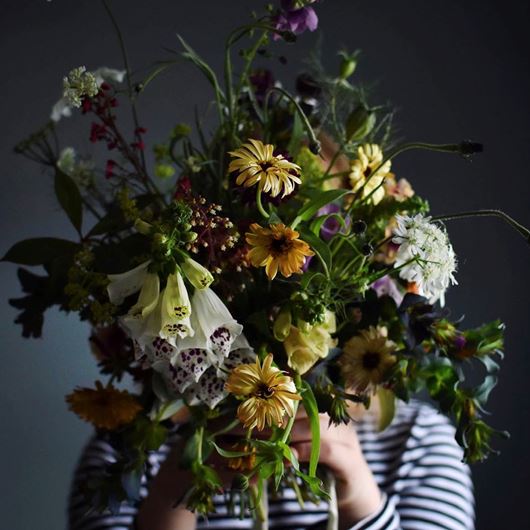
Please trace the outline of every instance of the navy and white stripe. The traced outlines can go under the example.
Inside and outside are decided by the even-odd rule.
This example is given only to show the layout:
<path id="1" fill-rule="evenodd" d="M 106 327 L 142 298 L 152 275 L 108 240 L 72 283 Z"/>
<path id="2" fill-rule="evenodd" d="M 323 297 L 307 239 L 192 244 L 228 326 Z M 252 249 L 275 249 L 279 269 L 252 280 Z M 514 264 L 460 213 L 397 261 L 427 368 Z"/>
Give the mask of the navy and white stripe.
<path id="1" fill-rule="evenodd" d="M 377 512 L 356 524 L 351 530 L 472 530 L 474 526 L 474 505 L 473 486 L 468 466 L 462 463 L 462 451 L 454 440 L 454 428 L 447 419 L 427 404 L 412 400 L 409 404 L 400 403 L 394 421 L 383 433 L 377 433 L 375 418 L 369 414 L 354 425 L 365 457 L 382 492 L 382 502 Z M 118 516 L 86 512 L 88 508 L 80 491 L 80 485 L 90 476 L 94 476 L 116 457 L 113 448 L 103 439 L 94 438 L 88 445 L 82 456 L 74 479 L 69 509 L 70 530 L 128 530 L 132 528 L 136 511 L 135 507 L 124 507 Z M 291 489 L 286 489 L 276 498 L 271 497 L 269 501 L 270 528 L 287 529 L 325 528 L 327 517 L 327 505 L 307 503 L 302 512 Z M 250 519 L 228 518 L 223 497 L 215 498 L 216 513 L 197 523 L 197 529 L 232 530 L 251 527 Z M 141 497 L 147 496 L 149 483 L 171 448 L 166 445 L 149 456 L 148 471 L 142 481 Z"/>

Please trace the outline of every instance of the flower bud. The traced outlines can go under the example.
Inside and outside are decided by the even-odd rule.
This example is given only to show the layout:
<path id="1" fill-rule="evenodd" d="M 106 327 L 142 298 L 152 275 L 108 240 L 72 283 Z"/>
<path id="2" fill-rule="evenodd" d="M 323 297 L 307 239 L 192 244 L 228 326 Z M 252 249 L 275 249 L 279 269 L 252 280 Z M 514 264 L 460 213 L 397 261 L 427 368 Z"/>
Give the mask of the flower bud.
<path id="1" fill-rule="evenodd" d="M 185 232 L 183 236 L 183 240 L 188 243 L 192 243 L 193 242 L 197 239 L 198 235 L 196 232 L 190 231 L 189 232 Z"/>
<path id="2" fill-rule="evenodd" d="M 356 220 L 352 225 L 352 232 L 357 235 L 361 235 L 362 234 L 366 231 L 367 227 L 366 222 L 362 220 Z"/>
<path id="3" fill-rule="evenodd" d="M 134 226 L 137 231 L 141 234 L 145 235 L 149 235 L 151 232 L 152 226 L 151 224 L 146 222 L 139 218 L 138 217 L 135 221 Z"/>
<path id="4" fill-rule="evenodd" d="M 350 54 L 344 51 L 338 52 L 342 59 L 340 66 L 340 71 L 339 75 L 340 79 L 345 80 L 349 78 L 353 74 L 356 69 L 357 65 L 357 58 L 358 54 L 357 52 Z"/>
<path id="5" fill-rule="evenodd" d="M 363 104 L 361 104 L 349 114 L 346 124 L 346 137 L 347 141 L 359 141 L 366 137 L 372 130 L 375 125 L 376 121 L 375 113 L 369 109 Z"/>
<path id="6" fill-rule="evenodd" d="M 282 309 L 275 320 L 273 327 L 273 332 L 274 336 L 278 341 L 283 342 L 289 335 L 292 323 L 292 317 L 291 313 L 289 309 Z"/>
<path id="7" fill-rule="evenodd" d="M 200 289 L 204 289 L 208 287 L 213 281 L 213 277 L 211 273 L 203 266 L 191 258 L 187 258 L 181 265 L 183 272 L 186 277 L 195 288 Z"/>

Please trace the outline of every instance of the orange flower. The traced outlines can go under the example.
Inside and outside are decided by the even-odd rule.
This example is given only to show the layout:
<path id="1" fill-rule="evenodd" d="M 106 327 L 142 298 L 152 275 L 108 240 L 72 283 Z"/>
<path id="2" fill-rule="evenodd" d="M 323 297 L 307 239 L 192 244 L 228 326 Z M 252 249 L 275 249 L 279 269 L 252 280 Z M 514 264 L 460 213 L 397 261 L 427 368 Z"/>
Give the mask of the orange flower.
<path id="1" fill-rule="evenodd" d="M 267 229 L 254 222 L 250 227 L 251 231 L 246 233 L 246 242 L 253 247 L 249 252 L 248 256 L 253 266 L 258 267 L 265 267 L 267 276 L 271 281 L 275 278 L 279 270 L 284 277 L 289 277 L 294 273 L 300 273 L 307 257 L 314 255 L 307 243 L 299 239 L 299 233 L 281 223 L 271 225 Z"/>
<path id="2" fill-rule="evenodd" d="M 124 390 L 121 391 L 111 386 L 107 387 L 103 387 L 102 383 L 97 380 L 95 389 L 87 388 L 78 388 L 72 393 L 66 396 L 66 400 L 71 410 L 84 420 L 91 423 L 97 428 L 109 430 L 114 430 L 131 422 L 142 409 L 136 398 Z"/>

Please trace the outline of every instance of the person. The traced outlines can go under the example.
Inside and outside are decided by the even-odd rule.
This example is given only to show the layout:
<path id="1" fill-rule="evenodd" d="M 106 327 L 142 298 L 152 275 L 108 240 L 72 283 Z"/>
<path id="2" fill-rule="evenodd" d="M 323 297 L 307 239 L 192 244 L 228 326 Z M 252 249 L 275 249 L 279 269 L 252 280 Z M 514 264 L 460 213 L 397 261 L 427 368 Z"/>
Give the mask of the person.
<path id="1" fill-rule="evenodd" d="M 462 462 L 463 452 L 454 439 L 455 430 L 447 418 L 426 403 L 412 399 L 409 403 L 399 402 L 394 419 L 386 430 L 378 433 L 377 414 L 370 410 L 346 425 L 329 426 L 327 417 L 321 416 L 321 450 L 320 461 L 335 475 L 339 525 L 340 530 L 473 530 L 475 519 L 473 485 L 469 467 Z M 150 454 L 145 475 L 142 479 L 141 500 L 136 506 L 124 505 L 118 515 L 91 511 L 82 492 L 84 483 L 104 470 L 106 465 L 115 459 L 115 452 L 105 435 L 96 436 L 89 442 L 82 455 L 73 480 L 69 506 L 69 530 L 171 530 L 252 528 L 251 518 L 229 517 L 221 494 L 214 499 L 215 511 L 205 521 L 180 505 L 174 508 L 175 500 L 181 498 L 191 486 L 191 475 L 179 465 L 182 442 L 176 433 L 161 449 Z M 292 489 L 282 488 L 279 495 L 269 498 L 269 528 L 288 529 L 326 528 L 329 506 L 323 500 L 319 505 L 308 502 L 301 508 Z M 308 462 L 311 438 L 307 417 L 297 416 L 291 436 L 291 445 L 301 462 Z"/>

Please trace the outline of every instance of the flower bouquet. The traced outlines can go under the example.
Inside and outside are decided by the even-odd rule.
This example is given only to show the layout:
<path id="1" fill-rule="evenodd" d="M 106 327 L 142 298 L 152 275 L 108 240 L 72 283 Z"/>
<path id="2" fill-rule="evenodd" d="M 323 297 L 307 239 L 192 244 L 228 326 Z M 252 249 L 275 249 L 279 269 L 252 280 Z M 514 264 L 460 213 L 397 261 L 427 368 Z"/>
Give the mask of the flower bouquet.
<path id="1" fill-rule="evenodd" d="M 103 2 L 116 28 L 124 58 L 125 70 L 75 68 L 63 79 L 63 96 L 53 108 L 49 123 L 16 146 L 18 152 L 51 170 L 57 199 L 79 236 L 76 241 L 47 237 L 19 241 L 7 252 L 2 261 L 43 268 L 44 274 L 18 269 L 24 296 L 9 302 L 21 312 L 16 320 L 26 337 L 40 337 L 44 312 L 51 306 L 76 313 L 93 328 L 89 343 L 103 375 L 93 388 L 76 388 L 66 399 L 72 410 L 99 430 L 112 431 L 121 455 L 101 480 L 88 484 L 86 493 L 98 508 L 118 511 L 121 503 L 137 500 L 148 453 L 163 444 L 175 427 L 170 418 L 188 418 L 177 423 L 186 440 L 182 461 L 195 478 L 183 501 L 191 510 L 208 515 L 224 485 L 208 457 L 214 452 L 237 472 L 226 500 L 232 509 L 236 498 L 241 516 L 249 513 L 263 522 L 267 491 L 288 483 L 301 499 L 333 499 L 332 482 L 319 467 L 319 413 L 326 413 L 334 424 L 351 422 L 351 404 L 368 407 L 377 400 L 381 430 L 391 423 L 396 403 L 423 391 L 457 424 L 457 439 L 468 462 L 484 460 L 493 450 L 490 439 L 499 432 L 482 420 L 486 401 L 496 381 L 503 344 L 503 324 L 497 320 L 472 330 L 451 319 L 444 307 L 445 292 L 455 282 L 456 257 L 442 222 L 477 215 L 497 215 L 528 239 L 530 232 L 502 211 L 486 210 L 442 216 L 429 216 L 429 206 L 398 173 L 397 157 L 405 151 L 420 149 L 471 157 L 483 148 L 471 140 L 451 144 L 395 143 L 392 108 L 374 105 L 354 75 L 359 53 L 340 52 L 340 68 L 331 74 L 313 57 L 291 92 L 258 64 L 273 56 L 277 40 L 295 42 L 297 34 L 317 28 L 316 1 L 286 0 L 235 30 L 227 37 L 222 77 L 180 36 L 181 50 L 156 65 L 146 78 L 136 79 L 131 73 L 121 32 L 107 2 Z M 194 127 L 178 123 L 165 140 L 148 148 L 148 133 L 139 120 L 136 105 L 154 78 L 182 59 L 198 69 L 212 88 L 215 119 L 197 114 Z M 90 124 L 90 141 L 101 146 L 103 165 L 58 141 L 63 119 L 77 113 Z M 300 465 L 288 442 L 298 407 L 305 409 L 311 427 L 312 445 L 308 467 Z M 133 129 L 125 132 L 120 124 L 120 109 L 124 104 L 132 109 Z M 221 437 L 240 425 L 246 434 L 228 448 Z M 477 363 L 485 368 L 480 384 L 470 385 L 468 375 Z M 125 376 L 134 382 L 134 392 L 118 388 Z"/>

